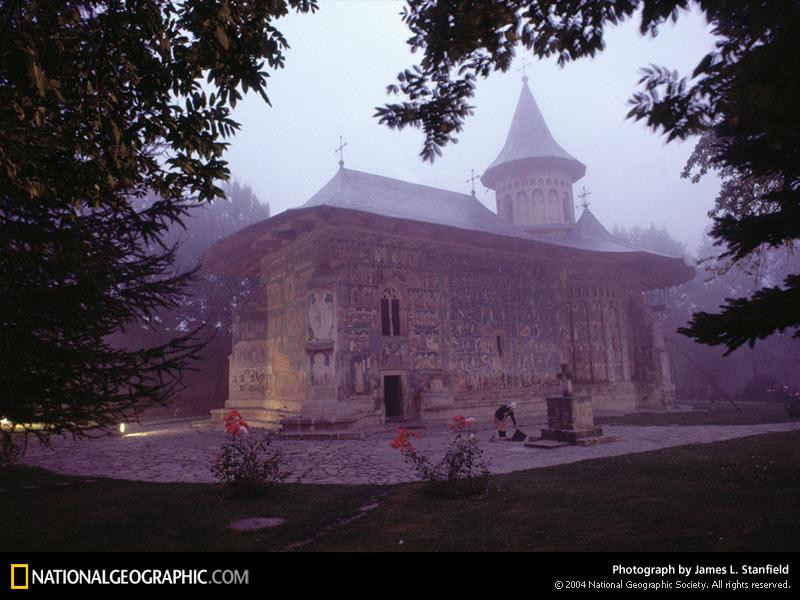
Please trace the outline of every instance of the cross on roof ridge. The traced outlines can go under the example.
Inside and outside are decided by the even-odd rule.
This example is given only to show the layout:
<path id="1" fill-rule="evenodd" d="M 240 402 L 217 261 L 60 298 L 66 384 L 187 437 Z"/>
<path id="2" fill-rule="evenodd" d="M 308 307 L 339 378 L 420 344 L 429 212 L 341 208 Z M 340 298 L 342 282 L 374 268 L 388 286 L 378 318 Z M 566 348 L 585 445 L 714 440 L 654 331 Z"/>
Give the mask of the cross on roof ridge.
<path id="1" fill-rule="evenodd" d="M 526 71 L 526 67 L 532 64 L 532 61 L 528 60 L 523 57 L 521 62 L 521 66 L 516 71 L 522 71 L 522 79 L 523 83 L 527 83 L 528 79 Z"/>
<path id="2" fill-rule="evenodd" d="M 334 154 L 338 152 L 340 158 L 338 163 L 340 168 L 344 167 L 343 152 L 343 148 L 348 144 L 345 142 L 343 142 L 343 137 L 341 134 L 339 137 L 339 146 L 334 150 Z"/>
<path id="3" fill-rule="evenodd" d="M 590 204 L 586 198 L 593 192 L 587 191 L 585 186 L 582 186 L 582 192 L 578 196 L 581 200 L 581 205 L 584 209 L 584 210 L 588 209 Z"/>
<path id="4" fill-rule="evenodd" d="M 475 180 L 481 178 L 477 175 L 475 175 L 474 169 L 471 169 L 470 172 L 471 176 L 466 180 L 466 182 L 471 184 L 471 194 L 474 198 L 476 196 L 475 183 L 474 185 Z"/>

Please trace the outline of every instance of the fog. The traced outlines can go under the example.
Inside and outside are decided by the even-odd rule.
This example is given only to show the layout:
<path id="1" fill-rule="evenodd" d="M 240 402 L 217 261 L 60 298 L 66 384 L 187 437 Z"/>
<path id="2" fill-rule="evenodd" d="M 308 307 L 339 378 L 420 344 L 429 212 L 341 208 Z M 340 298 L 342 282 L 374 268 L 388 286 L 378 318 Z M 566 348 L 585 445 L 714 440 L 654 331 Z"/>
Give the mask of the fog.
<path id="1" fill-rule="evenodd" d="M 523 50 L 519 51 L 513 70 L 478 81 L 474 115 L 468 119 L 456 145 L 450 145 L 432 166 L 418 158 L 423 138 L 419 130 L 392 131 L 373 118 L 374 107 L 394 100 L 384 92 L 399 71 L 416 63 L 405 42 L 409 35 L 399 15 L 403 3 L 390 1 L 322 0 L 320 11 L 314 15 L 292 15 L 276 23 L 290 43 L 285 68 L 271 74 L 268 87 L 272 108 L 251 93 L 238 105 L 233 115 L 242 125 L 227 154 L 234 177 L 250 185 L 262 200 L 270 203 L 273 215 L 303 203 L 336 173 L 338 157 L 334 152 L 340 134 L 345 137 L 344 161 L 349 168 L 468 193 L 470 168 L 480 175 L 502 148 L 520 91 Z M 531 60 L 527 70 L 530 86 L 557 143 L 587 166 L 587 173 L 574 187 L 576 197 L 584 185 L 590 192 L 591 209 L 610 230 L 615 226 L 664 226 L 694 252 L 710 222 L 707 215 L 720 184 L 712 175 L 695 185 L 680 178 L 680 172 L 693 147 L 694 140 L 667 143 L 641 123 L 626 120 L 627 101 L 636 88 L 640 68 L 652 63 L 671 67 L 688 76 L 714 42 L 701 15 L 684 12 L 676 25 L 665 25 L 655 39 L 639 35 L 636 19 L 607 30 L 605 51 L 561 68 L 552 60 Z M 478 184 L 477 195 L 490 209 L 495 210 L 493 193 Z"/>

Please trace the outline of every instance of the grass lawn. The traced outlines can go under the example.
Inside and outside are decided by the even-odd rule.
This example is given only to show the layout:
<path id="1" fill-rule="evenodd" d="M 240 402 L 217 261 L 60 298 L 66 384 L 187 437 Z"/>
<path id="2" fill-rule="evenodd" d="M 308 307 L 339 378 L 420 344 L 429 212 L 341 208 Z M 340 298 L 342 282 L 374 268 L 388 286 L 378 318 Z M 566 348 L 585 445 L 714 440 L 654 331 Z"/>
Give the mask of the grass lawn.
<path id="1" fill-rule="evenodd" d="M 30 468 L 0 470 L 0 551 L 180 550 L 265 551 L 285 549 L 290 543 L 316 538 L 299 549 L 337 551 L 363 550 L 626 551 L 797 551 L 800 541 L 800 432 L 761 435 L 705 445 L 694 445 L 493 476 L 488 495 L 470 500 L 445 500 L 422 495 L 418 483 L 389 486 L 330 486 L 285 484 L 261 499 L 245 501 L 221 501 L 217 486 L 206 484 L 164 484 L 70 477 Z M 280 516 L 287 521 L 276 528 L 248 533 L 234 532 L 227 527 L 232 520 L 253 516 Z M 358 519 L 336 525 L 359 513 L 358 507 L 378 501 L 379 506 Z"/>
<path id="2" fill-rule="evenodd" d="M 597 424 L 646 426 L 653 425 L 743 425 L 766 423 L 776 423 L 798 421 L 797 417 L 790 417 L 787 413 L 783 403 L 738 403 L 739 411 L 727 402 L 719 403 L 715 405 L 708 403 L 699 403 L 694 406 L 698 409 L 690 412 L 649 412 L 635 413 L 622 416 L 604 416 L 594 418 Z"/>

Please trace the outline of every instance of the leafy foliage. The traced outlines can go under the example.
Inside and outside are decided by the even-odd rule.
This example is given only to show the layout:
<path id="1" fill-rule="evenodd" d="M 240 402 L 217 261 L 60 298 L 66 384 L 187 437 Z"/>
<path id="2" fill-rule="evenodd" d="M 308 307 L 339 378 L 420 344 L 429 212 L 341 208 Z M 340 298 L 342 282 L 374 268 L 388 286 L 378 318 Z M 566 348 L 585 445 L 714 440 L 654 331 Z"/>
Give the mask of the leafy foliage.
<path id="1" fill-rule="evenodd" d="M 645 293 L 645 303 L 664 310 L 665 328 L 668 338 L 667 349 L 670 353 L 670 372 L 680 397 L 688 399 L 713 399 L 727 402 L 722 394 L 748 401 L 765 401 L 771 399 L 764 390 L 775 382 L 800 384 L 800 376 L 794 368 L 800 358 L 800 340 L 785 333 L 774 334 L 753 348 L 746 347 L 724 354 L 724 348 L 710 346 L 674 333 L 690 321 L 694 313 L 711 313 L 729 298 L 751 295 L 760 288 L 774 286 L 800 267 L 800 254 L 781 248 L 762 248 L 746 260 L 734 261 L 717 257 L 711 238 L 706 237 L 695 257 L 664 228 L 651 227 L 614 228 L 614 235 L 641 248 L 674 255 L 683 255 L 686 261 L 697 265 L 698 274 L 695 279 L 679 286 Z"/>
<path id="2" fill-rule="evenodd" d="M 798 306 L 800 306 L 800 275 L 791 275 L 786 278 L 783 288 L 778 286 L 759 289 L 748 298 L 728 299 L 719 314 L 700 312 L 694 314 L 689 327 L 679 329 L 680 332 L 695 338 L 700 342 L 712 345 L 724 345 L 732 351 L 746 343 L 752 343 L 757 338 L 763 339 L 775 332 L 798 326 Z M 800 337 L 796 332 L 795 337 Z"/>
<path id="3" fill-rule="evenodd" d="M 604 47 L 603 34 L 605 26 L 623 22 L 642 6 L 640 31 L 655 35 L 659 25 L 668 19 L 676 20 L 679 8 L 687 5 L 689 1 L 667 2 L 644 2 L 637 0 L 582 2 L 563 0 L 544 2 L 525 0 L 504 0 L 488 3 L 460 0 L 445 2 L 434 0 L 408 0 L 401 16 L 413 35 L 407 42 L 413 52 L 423 51 L 419 64 L 400 73 L 397 84 L 388 86 L 387 92 L 407 96 L 407 102 L 388 104 L 375 110 L 380 122 L 394 128 L 413 126 L 423 130 L 425 136 L 421 157 L 432 162 L 447 143 L 456 142 L 455 134 L 462 130 L 465 118 L 473 113 L 468 101 L 474 96 L 477 77 L 487 77 L 493 70 L 508 71 L 520 45 L 541 58 L 555 56 L 560 65 L 584 56 L 593 56 Z"/>
<path id="4" fill-rule="evenodd" d="M 454 431 L 454 436 L 441 460 L 434 464 L 413 445 L 412 438 L 421 438 L 421 433 L 403 428 L 398 428 L 396 435 L 391 443 L 392 447 L 401 451 L 406 462 L 412 463 L 419 476 L 425 481 L 427 493 L 437 496 L 452 498 L 468 497 L 485 492 L 489 471 L 477 442 L 476 435 L 470 430 L 474 419 L 456 415 L 448 426 Z"/>
<path id="5" fill-rule="evenodd" d="M 714 207 L 709 213 L 715 224 L 711 232 L 724 251 L 714 260 L 719 274 L 733 268 L 747 272 L 756 283 L 745 298 L 728 298 L 716 308 L 722 308 L 719 313 L 701 311 L 693 315 L 688 327 L 680 328 L 680 332 L 705 344 L 724 346 L 729 353 L 746 344 L 753 346 L 756 339 L 764 339 L 776 332 L 793 331 L 795 339 L 800 337 L 800 275 L 783 272 L 779 278 L 769 276 L 782 259 L 781 253 L 797 266 L 795 241 L 800 235 L 800 227 L 791 215 L 797 207 L 784 203 L 792 197 L 783 193 L 783 177 L 776 172 L 755 173 L 745 168 L 719 162 L 718 155 L 726 146 L 713 131 L 701 137 L 683 172 L 683 176 L 695 182 L 710 170 L 716 171 L 722 180 Z M 794 203 L 800 203 L 795 190 Z"/>
<path id="6" fill-rule="evenodd" d="M 701 59 L 689 78 L 658 64 L 645 67 L 628 116 L 666 135 L 667 141 L 705 134 L 699 175 L 710 169 L 726 172 L 740 188 L 725 188 L 712 214 L 714 225 L 711 234 L 722 248 L 721 256 L 738 262 L 765 245 L 776 248 L 800 238 L 800 99 L 793 66 L 800 63 L 800 3 L 763 0 L 748 2 L 719 2 L 715 0 L 599 0 L 595 2 L 510 0 L 481 4 L 468 0 L 408 0 L 402 17 L 413 35 L 408 42 L 412 50 L 423 52 L 418 65 L 401 73 L 387 91 L 406 96 L 407 101 L 377 108 L 378 120 L 392 128 L 417 127 L 424 131 L 422 158 L 431 162 L 461 129 L 471 109 L 467 102 L 474 94 L 476 79 L 510 67 L 518 44 L 541 58 L 555 56 L 561 66 L 575 59 L 593 56 L 603 48 L 604 28 L 638 15 L 640 33 L 655 36 L 663 22 L 676 21 L 691 4 L 699 8 L 711 25 L 716 41 L 714 50 Z M 745 344 L 791 328 L 800 336 L 800 308 L 797 279 L 788 277 L 779 285 L 756 293 L 752 298 L 730 301 L 719 314 L 700 313 L 683 332 L 704 344 L 724 345 L 729 352 Z M 774 311 L 767 319 L 756 317 L 765 310 Z"/>
<path id="7" fill-rule="evenodd" d="M 673 238 L 665 226 L 658 228 L 652 222 L 648 229 L 640 226 L 634 226 L 627 229 L 619 226 L 615 226 L 612 231 L 613 235 L 623 240 L 640 248 L 672 256 L 688 256 L 688 251 L 685 244 Z"/>
<path id="8" fill-rule="evenodd" d="M 228 357 L 231 347 L 231 329 L 234 309 L 253 293 L 257 285 L 255 278 L 214 275 L 200 272 L 183 290 L 180 301 L 176 307 L 159 310 L 154 318 L 134 324 L 110 337 L 115 345 L 130 348 L 158 345 L 207 323 L 207 327 L 200 334 L 206 344 L 198 361 L 182 375 L 182 386 L 171 399 L 168 407 L 157 406 L 147 410 L 147 416 L 191 416 L 206 414 L 209 409 L 220 406 L 228 393 Z M 226 197 L 190 208 L 188 214 L 179 222 L 172 223 L 162 237 L 168 244 L 178 244 L 174 267 L 175 272 L 193 269 L 211 244 L 251 224 L 270 217 L 269 205 L 261 203 L 251 188 L 235 181 L 222 185 Z"/>
<path id="9" fill-rule="evenodd" d="M 108 337 L 135 323 L 152 322 L 160 311 L 175 309 L 192 274 L 172 272 L 176 247 L 161 239 L 171 224 L 180 221 L 191 207 L 223 195 L 217 183 L 230 175 L 222 155 L 238 126 L 230 112 L 245 91 L 254 90 L 267 102 L 265 64 L 271 69 L 282 68 L 287 41 L 272 23 L 293 9 L 304 13 L 316 11 L 316 0 L 255 0 L 247 2 L 208 0 L 167 1 L 71 0 L 55 3 L 42 0 L 17 0 L 0 3 L 0 271 L 6 291 L 0 299 L 0 368 L 4 393 L 0 399 L 0 415 L 43 440 L 52 432 L 83 434 L 91 427 L 108 427 L 153 404 L 166 402 L 177 387 L 176 376 L 196 359 L 202 344 L 190 330 L 156 346 L 133 349 L 113 347 Z M 154 202 L 135 202 L 153 192 Z M 11 436 L 4 430 L 4 446 L 11 444 Z"/>
<path id="10" fill-rule="evenodd" d="M 224 484 L 229 497 L 241 498 L 250 497 L 263 493 L 269 485 L 283 481 L 288 477 L 289 473 L 283 470 L 283 456 L 280 450 L 270 448 L 271 440 L 269 434 L 250 432 L 239 411 L 233 411 L 224 418 L 225 429 L 230 436 L 211 468 L 213 476 Z"/>

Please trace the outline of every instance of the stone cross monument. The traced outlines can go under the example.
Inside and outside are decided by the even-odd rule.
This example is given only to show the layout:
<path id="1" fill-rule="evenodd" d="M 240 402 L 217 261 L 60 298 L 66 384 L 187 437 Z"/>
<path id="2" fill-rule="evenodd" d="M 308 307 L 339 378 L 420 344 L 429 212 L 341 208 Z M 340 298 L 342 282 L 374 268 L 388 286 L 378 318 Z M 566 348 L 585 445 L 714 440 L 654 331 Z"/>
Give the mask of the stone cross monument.
<path id="1" fill-rule="evenodd" d="M 602 428 L 594 426 L 593 417 L 591 395 L 585 392 L 576 394 L 573 387 L 572 374 L 567 363 L 562 363 L 560 370 L 556 377 L 561 383 L 561 396 L 546 397 L 548 416 L 548 429 L 541 429 L 541 439 L 531 439 L 524 444 L 528 447 L 545 448 L 553 448 L 570 445 L 591 445 L 602 442 L 613 441 L 614 438 L 603 436 Z"/>
<path id="2" fill-rule="evenodd" d="M 561 368 L 560 373 L 557 374 L 557 379 L 561 381 L 562 387 L 562 393 L 563 397 L 571 397 L 573 394 L 573 389 L 572 374 L 568 368 L 570 366 L 566 363 L 561 363 Z"/>

